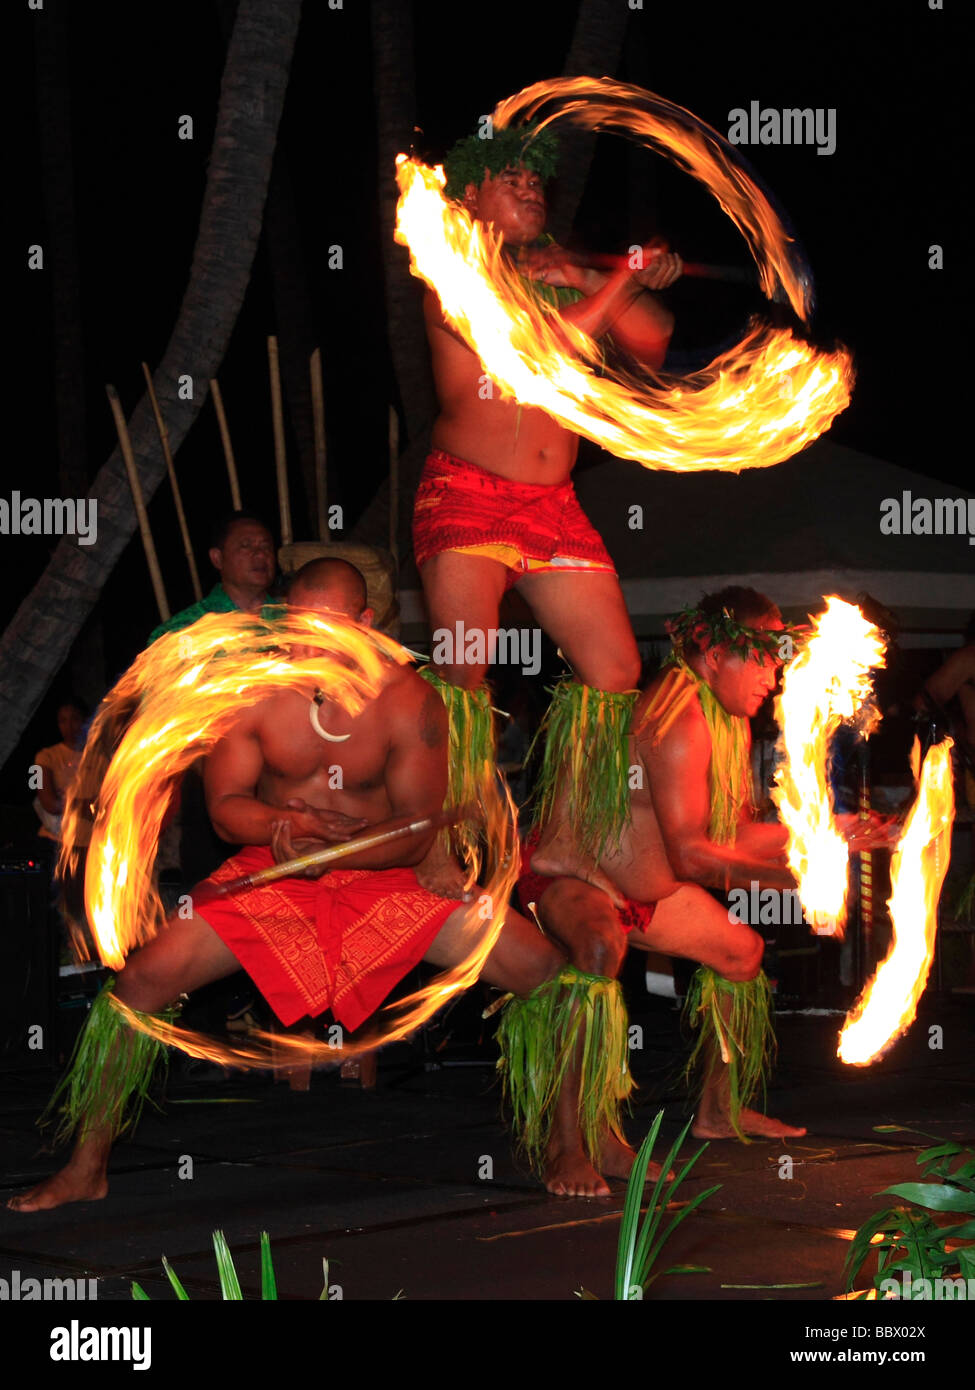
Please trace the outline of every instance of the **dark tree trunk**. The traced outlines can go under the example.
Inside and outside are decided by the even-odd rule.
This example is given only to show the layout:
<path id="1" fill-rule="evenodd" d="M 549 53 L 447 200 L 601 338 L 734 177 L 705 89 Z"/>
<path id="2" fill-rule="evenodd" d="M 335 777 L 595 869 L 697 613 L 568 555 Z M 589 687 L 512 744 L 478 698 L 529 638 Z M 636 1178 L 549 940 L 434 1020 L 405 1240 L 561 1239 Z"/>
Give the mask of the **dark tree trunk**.
<path id="1" fill-rule="evenodd" d="M 401 0 L 373 0 L 371 11 L 374 61 L 373 78 L 376 107 L 379 205 L 388 338 L 395 379 L 391 385 L 409 446 L 400 459 L 400 554 L 411 515 L 411 500 L 416 487 L 436 409 L 436 402 L 422 311 L 423 284 L 410 274 L 408 252 L 393 241 L 398 190 L 395 179 L 395 156 L 412 148 L 415 119 L 412 6 Z M 388 476 L 355 527 L 355 540 L 385 547 L 388 543 L 389 481 Z"/>
<path id="2" fill-rule="evenodd" d="M 271 180 L 265 216 L 264 235 L 270 268 L 284 400 L 298 451 L 300 473 L 307 510 L 303 528 L 300 513 L 293 517 L 295 537 L 309 539 L 317 538 L 317 511 L 313 420 L 309 360 L 317 345 L 311 291 L 306 273 L 293 187 L 287 166 L 279 148 Z"/>
<path id="3" fill-rule="evenodd" d="M 44 22 L 35 26 L 35 64 L 39 144 L 53 332 L 54 364 L 53 376 L 59 491 L 62 497 L 82 498 L 88 493 L 89 480 L 84 371 L 84 340 L 76 225 L 68 44 L 68 10 L 66 0 L 49 0 Z M 72 691 L 92 703 L 102 695 L 105 675 L 102 623 L 96 617 L 86 625 L 72 651 L 70 679 Z"/>
<path id="4" fill-rule="evenodd" d="M 617 74 L 630 11 L 624 0 L 580 0 L 572 42 L 564 65 L 563 76 L 613 77 Z M 595 135 L 587 134 L 574 139 L 571 163 L 566 161 L 559 171 L 558 186 L 558 205 L 551 220 L 550 230 L 559 243 L 569 236 L 586 185 L 595 147 Z"/>
<path id="5" fill-rule="evenodd" d="M 302 0 L 241 0 L 226 60 L 201 219 L 187 287 L 174 328 L 154 381 L 174 452 L 178 448 L 206 398 L 208 379 L 217 374 L 246 291 L 258 240 L 276 138 Z M 98 472 L 88 495 L 97 503 L 97 543 L 82 547 L 69 537 L 60 542 L 42 576 L 0 639 L 0 762 L 8 757 L 63 661 L 137 524 L 118 449 Z M 145 396 L 128 422 L 144 494 L 150 499 L 166 473 L 149 401 Z M 178 378 L 186 373 L 194 380 L 193 400 L 181 400 L 177 394 Z"/>

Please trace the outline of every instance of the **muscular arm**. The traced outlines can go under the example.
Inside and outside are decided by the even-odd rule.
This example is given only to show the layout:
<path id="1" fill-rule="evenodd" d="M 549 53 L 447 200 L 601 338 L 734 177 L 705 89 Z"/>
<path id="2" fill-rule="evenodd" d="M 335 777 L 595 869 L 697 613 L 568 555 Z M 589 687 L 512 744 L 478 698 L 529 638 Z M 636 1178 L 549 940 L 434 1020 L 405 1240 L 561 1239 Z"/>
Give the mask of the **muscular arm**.
<path id="1" fill-rule="evenodd" d="M 382 697 L 388 704 L 389 751 L 385 769 L 385 788 L 390 804 L 389 818 L 384 818 L 383 827 L 392 829 L 418 819 L 437 814 L 442 808 L 447 789 L 447 713 L 440 695 L 421 678 L 410 672 L 410 679 L 399 682 Z M 340 861 L 341 868 L 379 869 L 393 867 L 411 867 L 421 862 L 431 848 L 437 831 L 416 835 L 352 855 Z"/>
<path id="2" fill-rule="evenodd" d="M 710 807 L 708 772 L 711 750 L 710 734 L 699 708 L 691 706 L 655 748 L 642 741 L 638 747 L 648 775 L 654 809 L 673 872 L 678 879 L 716 888 L 748 887 L 754 881 L 771 888 L 793 888 L 795 883 L 783 862 L 787 833 L 781 825 L 748 824 L 740 827 L 736 844 L 718 845 L 708 837 Z"/>
<path id="3" fill-rule="evenodd" d="M 658 368 L 663 362 L 674 326 L 674 315 L 640 284 L 627 269 L 608 276 L 589 271 L 580 287 L 587 297 L 561 311 L 561 317 L 596 339 L 611 331 L 614 342 L 647 366 Z"/>
<path id="4" fill-rule="evenodd" d="M 610 275 L 573 266 L 562 266 L 559 271 L 548 276 L 548 282 L 568 285 L 581 291 L 584 298 L 560 310 L 557 316 L 597 340 L 611 331 L 615 342 L 647 366 L 656 368 L 662 365 L 674 326 L 674 315 L 626 268 Z M 466 341 L 444 318 L 438 297 L 428 289 L 424 299 L 424 309 L 428 332 L 433 328 L 441 328 L 466 347 Z"/>
<path id="5" fill-rule="evenodd" d="M 204 781 L 208 811 L 214 828 L 221 839 L 233 844 L 265 845 L 270 843 L 272 823 L 288 818 L 295 834 L 306 834 L 299 812 L 286 812 L 259 799 L 255 791 L 265 763 L 259 737 L 259 715 L 256 709 L 244 713 L 234 728 L 214 747 L 204 764 Z"/>

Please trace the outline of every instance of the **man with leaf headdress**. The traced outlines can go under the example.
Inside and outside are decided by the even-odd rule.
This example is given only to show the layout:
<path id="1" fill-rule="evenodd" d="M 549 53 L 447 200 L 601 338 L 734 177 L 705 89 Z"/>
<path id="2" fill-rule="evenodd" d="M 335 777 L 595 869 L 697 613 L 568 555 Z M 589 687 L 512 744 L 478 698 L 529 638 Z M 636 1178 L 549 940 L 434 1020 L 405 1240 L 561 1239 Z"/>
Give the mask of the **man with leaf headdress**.
<path id="1" fill-rule="evenodd" d="M 489 632 L 497 627 L 502 595 L 515 585 L 571 667 L 574 676 L 557 687 L 546 723 L 546 752 L 535 814 L 547 829 L 536 864 L 541 873 L 571 872 L 599 880 L 598 852 L 619 840 L 626 814 L 626 789 L 620 764 L 639 671 L 639 658 L 613 561 L 580 507 L 570 480 L 578 448 L 577 437 L 543 411 L 504 398 L 484 374 L 480 360 L 443 316 L 438 297 L 427 290 L 425 315 L 441 409 L 414 507 L 414 543 L 433 630 Z M 446 194 L 495 234 L 542 311 L 601 340 L 611 331 L 614 345 L 653 369 L 661 366 L 673 328 L 673 316 L 648 290 L 665 288 L 681 274 L 681 259 L 659 247 L 634 261 L 644 267 L 605 274 L 588 268 L 545 234 L 545 181 L 555 172 L 556 141 L 551 132 L 528 126 L 472 136 L 455 144 L 446 158 Z M 452 661 L 435 661 L 427 676 L 439 686 L 450 711 L 459 757 L 452 771 L 451 797 L 466 802 L 492 772 L 491 699 L 484 683 L 488 661 L 470 662 L 455 650 Z M 456 892 L 460 875 L 444 854 L 425 870 L 440 891 Z M 568 756 L 582 745 L 585 751 L 586 785 L 579 786 L 578 763 Z"/>

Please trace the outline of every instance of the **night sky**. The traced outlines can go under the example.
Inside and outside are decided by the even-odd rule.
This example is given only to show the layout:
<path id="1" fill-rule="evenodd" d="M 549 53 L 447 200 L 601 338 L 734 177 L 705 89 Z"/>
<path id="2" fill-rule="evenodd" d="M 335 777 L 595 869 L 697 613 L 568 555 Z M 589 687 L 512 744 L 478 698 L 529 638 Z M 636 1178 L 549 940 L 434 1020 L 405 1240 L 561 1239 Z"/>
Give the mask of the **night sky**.
<path id="1" fill-rule="evenodd" d="M 837 149 L 828 157 L 809 147 L 753 147 L 743 151 L 788 213 L 807 252 L 819 291 L 815 336 L 851 346 L 859 369 L 854 401 L 831 431 L 837 441 L 951 484 L 971 488 L 970 452 L 963 429 L 968 324 L 960 299 L 960 200 L 971 169 L 960 97 L 962 51 L 956 14 L 930 10 L 927 0 L 715 4 L 648 0 L 632 13 L 618 75 L 685 106 L 726 135 L 730 109 L 747 106 L 836 108 Z M 103 384 L 112 381 L 129 411 L 143 392 L 140 362 L 160 359 L 186 283 L 218 99 L 224 44 L 217 8 L 201 0 L 167 0 L 167 4 L 76 1 L 69 6 L 71 117 L 82 290 L 89 475 L 93 477 L 115 444 Z M 353 0 L 331 11 L 324 0 L 305 0 L 276 160 L 295 192 L 299 250 L 324 359 L 331 499 L 346 506 L 348 527 L 368 501 L 386 470 L 386 404 L 393 390 L 383 311 L 369 5 Z M 505 1 L 491 6 L 414 4 L 417 144 L 435 157 L 503 97 L 540 78 L 561 74 L 577 6 Z M 662 160 L 603 136 L 572 240 L 610 251 L 660 231 L 689 259 L 746 264 L 745 247 L 716 204 Z M 289 329 L 275 319 L 263 246 L 221 376 L 247 505 L 276 516 L 264 338 Z M 13 414 L 30 423 L 27 446 L 7 455 L 5 494 L 57 495 L 50 294 L 44 274 L 24 272 L 31 318 Z M 204 546 L 210 520 L 230 504 L 212 407 L 208 402 L 176 459 L 205 586 L 209 588 Z M 129 663 L 157 618 L 137 536 L 102 595 L 108 676 Z M 747 292 L 686 281 L 670 293 L 678 324 L 674 348 L 693 353 L 735 336 L 757 301 Z M 26 157 L 24 186 L 11 215 L 22 245 L 46 240 L 33 94 L 29 91 L 16 137 Z M 174 611 L 192 599 L 168 490 L 160 489 L 150 513 Z M 3 541 L 16 571 L 6 590 L 9 613 L 32 587 L 54 542 L 34 538 Z M 36 14 L 21 6 L 15 61 L 31 85 Z M 57 686 L 25 738 L 25 746 L 54 741 L 50 719 Z M 343 271 L 328 271 L 324 251 L 337 242 L 345 248 Z M 177 139 L 178 117 L 193 114 L 194 140 Z M 943 245 L 945 269 L 928 269 L 928 247 Z M 295 536 L 312 533 L 297 502 Z"/>

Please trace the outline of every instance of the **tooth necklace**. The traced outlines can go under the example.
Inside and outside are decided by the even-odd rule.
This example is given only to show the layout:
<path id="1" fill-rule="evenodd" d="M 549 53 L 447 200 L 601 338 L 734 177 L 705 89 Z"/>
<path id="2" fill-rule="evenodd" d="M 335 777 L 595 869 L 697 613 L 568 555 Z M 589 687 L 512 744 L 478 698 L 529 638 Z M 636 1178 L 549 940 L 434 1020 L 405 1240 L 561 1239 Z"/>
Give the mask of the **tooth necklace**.
<path id="1" fill-rule="evenodd" d="M 313 728 L 318 735 L 327 741 L 335 743 L 345 741 L 349 738 L 351 734 L 338 735 L 332 734 L 322 727 L 319 718 L 319 710 L 326 697 L 321 689 L 316 688 L 309 709 L 310 722 Z"/>

